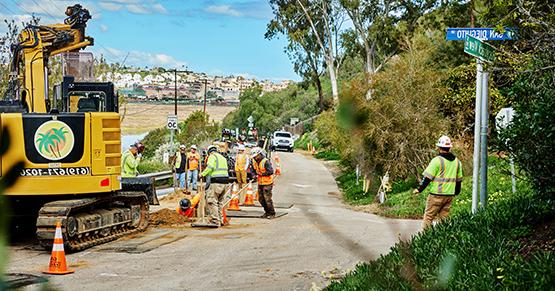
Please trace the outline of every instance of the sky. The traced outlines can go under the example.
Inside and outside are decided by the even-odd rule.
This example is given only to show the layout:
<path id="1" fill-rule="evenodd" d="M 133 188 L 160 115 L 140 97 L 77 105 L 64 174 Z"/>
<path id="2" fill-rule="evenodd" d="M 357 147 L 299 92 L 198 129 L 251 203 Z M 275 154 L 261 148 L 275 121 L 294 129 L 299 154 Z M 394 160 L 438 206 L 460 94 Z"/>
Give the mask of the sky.
<path id="1" fill-rule="evenodd" d="M 30 18 L 32 12 L 41 19 L 40 24 L 63 23 L 65 7 L 78 3 L 91 12 L 92 19 L 88 21 L 87 34 L 95 39 L 95 45 L 86 49 L 93 52 L 97 58 L 102 54 L 109 62 L 121 62 L 125 60 L 125 65 L 144 67 L 161 66 L 167 68 L 187 69 L 212 75 L 239 75 L 277 81 L 287 79 L 298 80 L 299 76 L 294 73 L 292 66 L 283 49 L 287 42 L 283 36 L 277 39 L 265 40 L 264 35 L 267 24 L 272 17 L 272 11 L 267 1 L 258 0 L 94 0 L 69 1 L 65 0 L 0 0 L 0 34 L 6 31 L 5 19 L 14 19 L 19 23 Z"/>

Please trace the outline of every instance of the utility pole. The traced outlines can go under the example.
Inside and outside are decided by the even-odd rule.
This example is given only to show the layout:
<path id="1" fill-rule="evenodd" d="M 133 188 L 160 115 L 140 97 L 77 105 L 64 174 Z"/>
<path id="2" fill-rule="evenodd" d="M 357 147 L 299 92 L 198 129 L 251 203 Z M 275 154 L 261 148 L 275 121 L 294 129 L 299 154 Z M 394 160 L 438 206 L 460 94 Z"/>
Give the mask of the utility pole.
<path id="1" fill-rule="evenodd" d="M 174 72 L 174 98 L 174 114 L 177 115 L 177 69 L 175 69 Z"/>
<path id="2" fill-rule="evenodd" d="M 203 112 L 206 113 L 207 97 L 207 79 L 204 79 L 204 88 L 205 86 L 204 95 L 204 107 Z"/>

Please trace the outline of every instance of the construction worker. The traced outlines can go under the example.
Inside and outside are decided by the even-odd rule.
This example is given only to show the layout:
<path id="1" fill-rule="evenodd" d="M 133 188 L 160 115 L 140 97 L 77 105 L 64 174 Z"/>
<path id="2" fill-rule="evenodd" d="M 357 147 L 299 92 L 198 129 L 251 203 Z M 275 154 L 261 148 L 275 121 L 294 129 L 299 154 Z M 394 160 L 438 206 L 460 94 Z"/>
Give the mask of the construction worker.
<path id="1" fill-rule="evenodd" d="M 238 152 L 235 159 L 235 171 L 237 182 L 239 186 L 239 189 L 243 189 L 244 186 L 247 182 L 247 172 L 250 162 L 249 156 L 245 152 L 245 146 L 241 144 L 237 148 Z M 244 191 L 240 191 L 240 196 L 239 201 L 244 201 L 243 196 Z"/>
<path id="2" fill-rule="evenodd" d="M 188 177 L 187 182 L 187 189 L 191 189 L 191 185 L 193 190 L 197 191 L 197 184 L 199 168 L 200 155 L 197 151 L 197 149 L 196 145 L 192 145 L 188 154 L 187 152 L 187 161 L 188 165 L 187 172 Z"/>
<path id="3" fill-rule="evenodd" d="M 122 156 L 121 169 L 122 172 L 120 176 L 124 178 L 135 177 L 139 174 L 137 168 L 140 162 L 142 155 L 143 150 L 144 152 L 144 146 L 140 143 L 137 143 L 130 145 L 129 149 L 124 152 Z"/>
<path id="4" fill-rule="evenodd" d="M 186 171 L 185 172 L 187 160 L 186 146 L 182 144 L 181 146 L 180 144 L 179 150 L 176 154 L 175 167 L 176 179 L 178 182 L 178 186 L 180 189 L 184 189 L 185 187 Z"/>
<path id="5" fill-rule="evenodd" d="M 274 172 L 272 166 L 271 161 L 265 157 L 265 152 L 259 148 L 254 148 L 252 155 L 254 168 L 256 172 L 258 184 L 259 202 L 263 206 L 265 213 L 261 218 L 273 219 L 275 216 L 275 211 L 272 199 L 273 177 Z"/>
<path id="6" fill-rule="evenodd" d="M 438 216 L 441 221 L 448 216 L 452 202 L 454 196 L 460 194 L 462 179 L 463 179 L 462 164 L 456 156 L 450 152 L 452 145 L 450 138 L 446 136 L 441 136 L 436 145 L 440 154 L 433 159 L 423 173 L 424 177 L 418 188 L 413 191 L 413 194 L 420 194 L 431 183 L 430 195 L 427 197 L 427 201 L 422 226 L 424 230 L 431 225 L 433 220 Z"/>
<path id="7" fill-rule="evenodd" d="M 227 159 L 219 153 L 217 151 L 217 147 L 213 145 L 210 145 L 207 150 L 208 158 L 205 170 L 199 176 L 209 178 L 210 182 L 206 190 L 206 198 L 207 204 L 206 208 L 212 224 L 219 227 L 219 226 L 223 225 L 222 210 L 223 202 L 226 191 L 226 185 L 229 181 Z"/>

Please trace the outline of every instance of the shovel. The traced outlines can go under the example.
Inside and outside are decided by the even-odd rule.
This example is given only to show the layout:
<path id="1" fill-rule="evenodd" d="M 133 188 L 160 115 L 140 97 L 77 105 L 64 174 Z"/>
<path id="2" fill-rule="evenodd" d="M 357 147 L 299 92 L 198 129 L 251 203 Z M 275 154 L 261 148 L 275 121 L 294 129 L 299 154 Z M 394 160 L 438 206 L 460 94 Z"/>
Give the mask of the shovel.
<path id="1" fill-rule="evenodd" d="M 205 214 L 206 199 L 205 196 L 206 194 L 202 177 L 201 176 L 199 188 L 199 192 L 201 195 L 199 205 L 198 207 L 200 211 L 200 213 L 199 217 L 197 221 L 191 224 L 192 227 L 203 227 L 216 228 L 220 227 L 217 224 L 211 223 Z"/>

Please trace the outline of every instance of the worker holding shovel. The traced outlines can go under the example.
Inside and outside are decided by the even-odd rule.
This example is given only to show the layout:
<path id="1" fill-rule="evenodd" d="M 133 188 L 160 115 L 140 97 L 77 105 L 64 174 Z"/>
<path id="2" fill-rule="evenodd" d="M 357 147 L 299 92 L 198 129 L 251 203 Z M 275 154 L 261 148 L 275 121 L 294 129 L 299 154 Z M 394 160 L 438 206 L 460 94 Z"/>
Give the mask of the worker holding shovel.
<path id="1" fill-rule="evenodd" d="M 219 153 L 217 151 L 217 147 L 212 145 L 207 150 L 208 158 L 205 170 L 200 174 L 201 178 L 206 177 L 210 179 L 210 183 L 207 187 L 206 191 L 207 211 L 210 218 L 210 223 L 215 227 L 223 226 L 222 209 L 226 191 L 226 186 L 229 181 L 227 159 Z"/>

